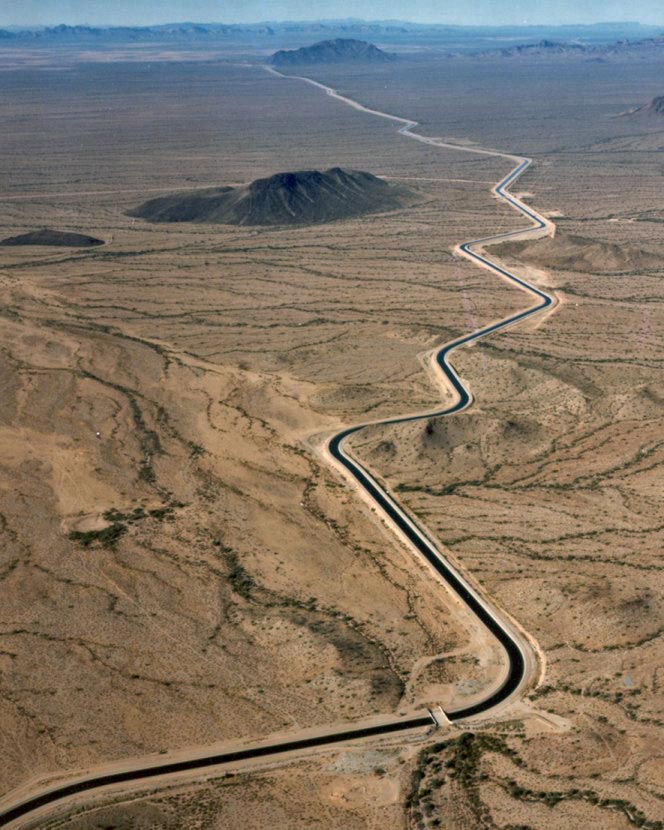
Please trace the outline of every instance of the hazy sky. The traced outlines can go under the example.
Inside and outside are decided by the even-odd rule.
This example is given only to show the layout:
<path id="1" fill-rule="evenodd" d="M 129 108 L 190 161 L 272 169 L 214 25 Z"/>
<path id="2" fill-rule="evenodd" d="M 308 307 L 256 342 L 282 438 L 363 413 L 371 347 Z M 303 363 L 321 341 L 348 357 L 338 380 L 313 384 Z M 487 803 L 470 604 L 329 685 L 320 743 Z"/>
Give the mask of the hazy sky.
<path id="1" fill-rule="evenodd" d="M 145 25 L 153 23 L 183 21 L 214 22 L 252 22 L 271 20 L 326 18 L 351 16 L 372 19 L 398 18 L 412 21 L 475 24 L 530 23 L 557 23 L 632 20 L 664 26 L 664 0 L 313 0 L 181 0 L 0 0 L 0 26 L 67 23 L 85 23 L 105 25 Z"/>

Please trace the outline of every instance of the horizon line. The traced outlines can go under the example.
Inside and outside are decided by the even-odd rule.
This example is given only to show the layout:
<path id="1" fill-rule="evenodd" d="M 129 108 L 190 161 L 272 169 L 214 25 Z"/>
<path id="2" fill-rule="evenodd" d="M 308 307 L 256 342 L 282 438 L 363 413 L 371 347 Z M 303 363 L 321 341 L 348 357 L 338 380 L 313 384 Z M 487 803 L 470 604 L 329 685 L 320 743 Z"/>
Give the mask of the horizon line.
<path id="1" fill-rule="evenodd" d="M 446 27 L 462 29 L 496 29 L 515 28 L 530 29 L 547 27 L 554 28 L 617 26 L 637 26 L 648 28 L 664 28 L 664 24 L 645 23 L 639 20 L 615 20 L 564 22 L 544 22 L 534 23 L 522 22 L 483 24 L 458 23 L 445 21 L 433 22 L 423 22 L 394 18 L 368 18 L 347 17 L 343 18 L 309 18 L 295 19 L 291 18 L 229 23 L 221 21 L 172 20 L 174 21 L 135 24 L 125 23 L 110 24 L 89 22 L 69 23 L 62 21 L 58 23 L 2 24 L 0 28 L 26 31 L 64 27 L 72 28 L 83 27 L 93 27 L 103 29 L 147 29 L 158 27 L 191 25 L 196 26 L 224 26 L 233 28 L 295 24 L 303 25 L 310 24 L 340 24 L 344 23 L 405 25 L 430 28 L 439 27 Z"/>

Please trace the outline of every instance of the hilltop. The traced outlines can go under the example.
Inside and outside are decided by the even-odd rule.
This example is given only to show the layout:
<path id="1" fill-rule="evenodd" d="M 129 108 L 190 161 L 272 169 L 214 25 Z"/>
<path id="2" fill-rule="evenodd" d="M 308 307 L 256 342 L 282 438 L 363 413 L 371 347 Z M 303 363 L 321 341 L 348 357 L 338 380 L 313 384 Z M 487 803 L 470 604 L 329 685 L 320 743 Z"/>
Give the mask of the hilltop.
<path id="1" fill-rule="evenodd" d="M 354 39 L 338 38 L 337 39 L 321 41 L 310 46 L 292 50 L 280 50 L 273 55 L 270 62 L 276 66 L 284 66 L 349 62 L 374 63 L 383 63 L 395 60 L 395 56 L 380 49 L 369 42 Z"/>
<path id="2" fill-rule="evenodd" d="M 367 172 L 343 169 L 336 167 L 323 172 L 317 170 L 279 173 L 267 178 L 258 179 L 240 188 L 222 187 L 160 197 L 147 201 L 129 214 L 153 222 L 193 222 L 255 226 L 296 225 L 315 224 L 354 217 L 369 213 L 396 209 L 412 201 L 413 193 L 403 187 L 388 183 Z"/>

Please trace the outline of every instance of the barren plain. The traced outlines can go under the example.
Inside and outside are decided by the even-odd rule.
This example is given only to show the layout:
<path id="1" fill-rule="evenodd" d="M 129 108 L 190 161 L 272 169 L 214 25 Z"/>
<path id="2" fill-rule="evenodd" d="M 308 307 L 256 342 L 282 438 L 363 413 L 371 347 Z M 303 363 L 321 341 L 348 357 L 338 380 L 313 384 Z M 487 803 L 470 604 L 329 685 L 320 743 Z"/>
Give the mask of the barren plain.
<path id="1" fill-rule="evenodd" d="M 523 294 L 451 254 L 459 241 L 521 226 L 519 217 L 490 198 L 489 188 L 510 169 L 505 161 L 417 145 L 380 120 L 353 110 L 299 81 L 274 78 L 257 66 L 119 63 L 4 72 L 0 98 L 8 125 L 2 136 L 2 238 L 46 226 L 101 237 L 107 244 L 90 250 L 5 249 L 2 254 L 0 489 L 3 540 L 2 715 L 3 792 L 37 778 L 124 757 L 475 698 L 501 671 L 499 655 L 479 628 L 316 455 L 312 437 L 347 423 L 430 407 L 444 392 L 430 383 L 417 355 L 524 306 Z M 661 572 L 662 252 L 664 134 L 657 121 L 618 115 L 660 93 L 661 63 L 578 63 L 462 64 L 430 60 L 353 71 L 320 67 L 309 74 L 366 104 L 421 121 L 421 132 L 531 155 L 537 163 L 516 187 L 559 225 L 556 240 L 492 250 L 561 298 L 557 313 L 457 354 L 453 361 L 470 384 L 477 403 L 455 419 L 363 431 L 353 447 L 500 605 L 537 639 L 545 656 L 545 678 L 524 703 L 497 721 L 440 732 L 419 756 L 414 745 L 344 748 L 293 766 L 162 792 L 56 822 L 61 827 L 420 827 L 660 827 L 664 819 Z M 338 165 L 389 177 L 421 191 L 421 202 L 399 211 L 300 230 L 146 224 L 125 211 L 159 192 L 238 184 L 281 171 Z"/>

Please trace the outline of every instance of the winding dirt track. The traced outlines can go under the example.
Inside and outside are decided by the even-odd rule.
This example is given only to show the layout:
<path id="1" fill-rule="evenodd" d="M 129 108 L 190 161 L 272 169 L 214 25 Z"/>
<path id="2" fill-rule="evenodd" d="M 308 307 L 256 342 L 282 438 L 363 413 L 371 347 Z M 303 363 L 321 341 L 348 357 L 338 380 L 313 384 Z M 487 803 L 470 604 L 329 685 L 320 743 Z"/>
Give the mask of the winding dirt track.
<path id="1" fill-rule="evenodd" d="M 333 98 L 360 111 L 395 122 L 401 135 L 428 145 L 508 159 L 516 164 L 509 174 L 491 189 L 495 196 L 511 205 L 531 222 L 530 228 L 479 239 L 458 245 L 455 252 L 522 289 L 536 301 L 526 309 L 455 340 L 428 355 L 429 360 L 455 394 L 455 402 L 447 408 L 353 425 L 327 439 L 323 453 L 364 495 L 402 539 L 431 566 L 434 576 L 445 583 L 499 642 L 506 654 L 506 672 L 499 685 L 483 698 L 463 708 L 443 713 L 448 720 L 457 721 L 493 711 L 517 698 L 540 669 L 536 647 L 518 625 L 499 610 L 444 557 L 432 539 L 343 445 L 348 437 L 371 424 L 398 424 L 459 413 L 473 402 L 471 394 L 447 359 L 453 351 L 554 307 L 558 300 L 484 256 L 483 248 L 509 238 L 533 238 L 554 234 L 555 225 L 506 190 L 530 165 L 532 160 L 495 150 L 458 145 L 413 132 L 417 122 L 369 108 L 307 77 L 283 75 L 269 66 L 264 69 L 280 78 L 309 83 Z M 65 780 L 33 782 L 5 796 L 0 803 L 0 826 L 10 828 L 33 826 L 55 811 L 82 805 L 107 792 L 122 792 L 172 782 L 184 776 L 188 779 L 209 775 L 216 767 L 244 765 L 254 760 L 269 762 L 290 758 L 350 741 L 399 734 L 414 736 L 437 725 L 438 720 L 430 714 L 374 719 L 342 728 L 338 726 L 248 743 L 184 750 L 164 756 L 133 759 L 87 771 L 72 772 Z"/>

